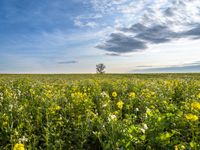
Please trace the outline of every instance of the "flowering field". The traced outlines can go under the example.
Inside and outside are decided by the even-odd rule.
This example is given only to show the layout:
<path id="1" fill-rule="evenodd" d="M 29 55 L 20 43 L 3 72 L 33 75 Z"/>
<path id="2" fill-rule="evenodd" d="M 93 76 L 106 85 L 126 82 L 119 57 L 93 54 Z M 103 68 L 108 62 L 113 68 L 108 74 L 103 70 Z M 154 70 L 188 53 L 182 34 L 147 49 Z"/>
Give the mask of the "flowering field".
<path id="1" fill-rule="evenodd" d="M 115 75 L 0 75 L 0 149 L 2 150 L 47 149 L 51 150 L 68 149 L 79 150 L 77 149 L 98 150 L 104 149 L 107 150 L 127 150 L 174 150 L 200 150 L 200 74 L 171 74 L 139 75 Z"/>

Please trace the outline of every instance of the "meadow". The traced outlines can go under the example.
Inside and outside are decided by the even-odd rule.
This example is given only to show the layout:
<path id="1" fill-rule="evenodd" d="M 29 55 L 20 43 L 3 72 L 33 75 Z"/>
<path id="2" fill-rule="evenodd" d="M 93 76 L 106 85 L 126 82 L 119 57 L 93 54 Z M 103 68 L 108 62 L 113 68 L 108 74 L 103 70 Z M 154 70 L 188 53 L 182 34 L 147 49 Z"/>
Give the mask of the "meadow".
<path id="1" fill-rule="evenodd" d="M 60 75 L 14 75 L 2 74 L 0 77 L 0 150 L 36 150 L 45 150 L 116 150 L 200 150 L 200 74 L 104 74 Z"/>

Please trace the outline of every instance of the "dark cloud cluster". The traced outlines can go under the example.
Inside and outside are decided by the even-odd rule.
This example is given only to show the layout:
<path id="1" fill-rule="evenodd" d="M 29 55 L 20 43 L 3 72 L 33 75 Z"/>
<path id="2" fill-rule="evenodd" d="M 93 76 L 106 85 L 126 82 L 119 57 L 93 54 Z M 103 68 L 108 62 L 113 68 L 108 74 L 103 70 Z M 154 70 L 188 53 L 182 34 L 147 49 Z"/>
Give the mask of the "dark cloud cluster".
<path id="1" fill-rule="evenodd" d="M 74 60 L 73 60 L 71 61 L 64 61 L 56 62 L 59 64 L 75 64 L 79 62 Z"/>
<path id="2" fill-rule="evenodd" d="M 120 30 L 124 33 L 112 33 L 109 37 L 109 39 L 102 44 L 98 45 L 97 48 L 107 50 L 105 51 L 113 52 L 115 57 L 118 54 L 123 53 L 136 52 L 141 51 L 146 49 L 148 44 L 157 44 L 169 42 L 176 39 L 185 38 L 199 39 L 200 37 L 200 24 L 198 25 L 190 25 L 190 29 L 185 31 L 177 32 L 172 31 L 167 25 L 156 25 L 148 27 L 138 23 L 129 28 L 124 28 Z"/>
<path id="3" fill-rule="evenodd" d="M 151 27 L 144 29 L 146 30 L 140 31 L 139 32 L 135 37 L 142 40 L 145 40 L 146 42 L 155 43 L 155 44 L 160 43 L 168 42 L 172 39 L 178 36 L 177 35 L 177 34 L 169 29 L 167 26 L 160 25 L 156 25 Z"/>
<path id="4" fill-rule="evenodd" d="M 124 32 L 125 33 L 112 33 L 109 38 L 106 42 L 97 46 L 97 48 L 103 49 L 110 52 L 118 53 L 122 53 L 135 52 L 143 50 L 147 48 L 147 44 L 150 43 L 156 44 L 161 43 L 168 42 L 172 39 L 177 37 L 178 36 L 177 33 L 174 32 L 170 30 L 167 26 L 157 25 L 150 27 L 145 26 L 141 24 L 134 24 L 133 26 L 129 28 L 124 28 L 120 30 Z M 127 33 L 132 33 L 132 35 L 126 34 Z"/>
<path id="5" fill-rule="evenodd" d="M 147 48 L 146 47 L 146 46 L 144 42 L 138 40 L 133 37 L 125 35 L 126 34 L 118 33 L 113 33 L 110 35 L 110 39 L 108 40 L 103 44 L 97 46 L 97 48 L 106 50 L 107 51 L 117 53 L 125 53 L 135 51 L 139 51 Z"/>

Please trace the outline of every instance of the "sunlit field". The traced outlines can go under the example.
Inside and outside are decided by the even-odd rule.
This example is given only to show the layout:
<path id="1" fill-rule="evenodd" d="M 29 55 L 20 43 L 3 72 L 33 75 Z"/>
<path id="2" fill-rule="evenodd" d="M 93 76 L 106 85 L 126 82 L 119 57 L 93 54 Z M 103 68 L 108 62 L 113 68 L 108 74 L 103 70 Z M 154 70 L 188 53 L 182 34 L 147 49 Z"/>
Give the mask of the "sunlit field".
<path id="1" fill-rule="evenodd" d="M 141 75 L 123 74 L 106 74 L 104 75 L 86 74 L 84 75 L 0 75 L 0 150 L 11 150 L 9 149 L 20 150 L 26 149 L 31 150 L 38 149 L 42 150 L 46 149 L 51 150 L 102 150 L 185 150 L 200 150 L 200 74 L 145 74 Z"/>

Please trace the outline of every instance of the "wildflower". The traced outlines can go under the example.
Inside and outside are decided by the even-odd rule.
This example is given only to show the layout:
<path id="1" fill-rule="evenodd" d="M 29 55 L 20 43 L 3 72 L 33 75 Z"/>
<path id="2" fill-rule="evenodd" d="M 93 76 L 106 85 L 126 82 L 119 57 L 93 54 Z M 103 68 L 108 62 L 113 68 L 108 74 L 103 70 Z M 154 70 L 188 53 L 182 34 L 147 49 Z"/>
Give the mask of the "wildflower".
<path id="1" fill-rule="evenodd" d="M 145 133 L 145 129 L 141 128 L 140 131 L 144 134 Z"/>
<path id="2" fill-rule="evenodd" d="M 191 105 L 192 109 L 200 110 L 200 103 L 198 102 L 193 102 Z"/>
<path id="3" fill-rule="evenodd" d="M 49 97 L 49 99 L 53 97 L 53 94 L 51 90 L 45 90 L 44 96 L 45 95 L 48 99 Z"/>
<path id="4" fill-rule="evenodd" d="M 197 98 L 200 98 L 200 92 L 198 95 L 197 93 Z"/>
<path id="5" fill-rule="evenodd" d="M 56 105 L 54 106 L 49 108 L 51 114 L 54 114 L 62 108 L 58 105 Z"/>
<path id="6" fill-rule="evenodd" d="M 143 127 L 146 131 L 148 128 L 147 124 L 143 124 Z"/>
<path id="7" fill-rule="evenodd" d="M 175 150 L 178 150 L 178 146 L 176 144 L 175 146 Z"/>
<path id="8" fill-rule="evenodd" d="M 18 142 L 22 142 L 23 143 L 28 141 L 28 139 L 24 136 L 18 140 L 20 141 Z"/>
<path id="9" fill-rule="evenodd" d="M 122 102 L 121 100 L 117 102 L 117 107 L 120 109 L 122 109 L 124 104 L 123 101 Z"/>
<path id="10" fill-rule="evenodd" d="M 198 120 L 198 116 L 191 114 L 186 114 L 185 116 L 187 120 L 194 121 Z"/>
<path id="11" fill-rule="evenodd" d="M 181 150 L 184 150 L 185 148 L 185 146 L 183 145 L 181 145 Z"/>
<path id="12" fill-rule="evenodd" d="M 25 150 L 24 145 L 25 144 L 15 144 L 14 148 L 12 149 L 15 150 Z"/>
<path id="13" fill-rule="evenodd" d="M 139 108 L 136 108 L 135 111 L 138 112 L 139 110 Z"/>
<path id="14" fill-rule="evenodd" d="M 117 117 L 115 115 L 111 115 L 111 119 L 115 119 Z"/>
<path id="15" fill-rule="evenodd" d="M 103 97 L 108 97 L 107 93 L 104 91 L 101 93 L 102 98 Z"/>
<path id="16" fill-rule="evenodd" d="M 72 98 L 83 99 L 86 95 L 87 97 L 87 93 L 75 92 L 76 93 L 72 93 L 71 96 Z"/>
<path id="17" fill-rule="evenodd" d="M 117 93 L 116 92 L 112 92 L 112 96 L 115 97 L 117 97 Z"/>
<path id="18" fill-rule="evenodd" d="M 60 106 L 56 105 L 55 108 L 56 111 L 60 110 L 62 108 Z"/>
<path id="19" fill-rule="evenodd" d="M 103 108 L 107 107 L 107 104 L 106 103 L 102 105 Z"/>
<path id="20" fill-rule="evenodd" d="M 163 101 L 163 104 L 167 105 L 168 104 L 167 101 Z"/>
<path id="21" fill-rule="evenodd" d="M 149 93 L 153 96 L 155 95 L 155 92 L 153 92 Z"/>
<path id="22" fill-rule="evenodd" d="M 147 108 L 146 110 L 146 114 L 151 117 L 152 115 L 153 117 L 153 111 L 152 113 L 151 109 Z"/>
<path id="23" fill-rule="evenodd" d="M 117 120 L 117 119 L 116 115 L 112 115 L 114 114 L 110 115 L 109 114 L 108 121 L 113 121 Z"/>
<path id="24" fill-rule="evenodd" d="M 143 126 L 140 130 L 144 135 L 145 132 L 148 128 L 147 124 L 143 124 Z"/>
<path id="25" fill-rule="evenodd" d="M 129 95 L 130 98 L 135 98 L 136 96 L 135 92 L 131 92 Z"/>

